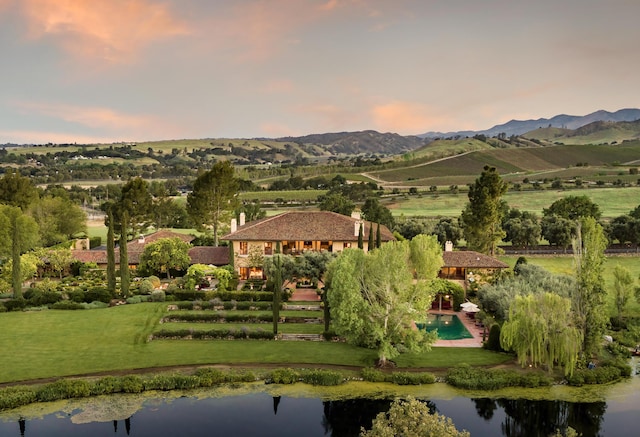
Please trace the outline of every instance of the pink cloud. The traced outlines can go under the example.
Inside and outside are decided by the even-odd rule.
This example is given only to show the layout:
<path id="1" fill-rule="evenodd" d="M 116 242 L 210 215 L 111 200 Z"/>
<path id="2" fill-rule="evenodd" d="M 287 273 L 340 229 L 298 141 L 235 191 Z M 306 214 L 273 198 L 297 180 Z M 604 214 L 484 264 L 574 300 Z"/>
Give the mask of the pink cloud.
<path id="1" fill-rule="evenodd" d="M 393 132 L 403 134 L 415 134 L 423 132 L 427 130 L 435 129 L 442 130 L 457 123 L 434 108 L 419 103 L 399 101 L 395 101 L 387 104 L 374 106 L 371 110 L 371 118 L 376 130 Z"/>
<path id="2" fill-rule="evenodd" d="M 181 135 L 181 129 L 164 119 L 145 114 L 122 113 L 109 108 L 78 106 L 65 104 L 34 102 L 20 102 L 13 104 L 20 113 L 43 116 L 78 125 L 83 128 L 103 132 L 112 132 L 108 136 L 117 140 L 134 140 L 149 139 L 150 131 L 158 138 L 173 138 Z"/>
<path id="3" fill-rule="evenodd" d="M 162 39 L 188 33 L 186 26 L 175 18 L 165 5 L 145 0 L 96 0 L 92 1 L 74 0 L 24 0 L 22 7 L 27 21 L 28 35 L 34 39 L 52 39 L 70 53 L 81 58 L 101 59 L 116 63 L 133 59 L 139 50 L 152 43 Z"/>
<path id="4" fill-rule="evenodd" d="M 96 136 L 58 132 L 29 131 L 23 130 L 0 130 L 0 138 L 3 142 L 7 142 L 19 144 L 46 144 L 50 143 L 59 144 L 72 144 L 74 143 L 87 144 L 110 143 L 118 140 L 111 137 L 101 136 Z"/>

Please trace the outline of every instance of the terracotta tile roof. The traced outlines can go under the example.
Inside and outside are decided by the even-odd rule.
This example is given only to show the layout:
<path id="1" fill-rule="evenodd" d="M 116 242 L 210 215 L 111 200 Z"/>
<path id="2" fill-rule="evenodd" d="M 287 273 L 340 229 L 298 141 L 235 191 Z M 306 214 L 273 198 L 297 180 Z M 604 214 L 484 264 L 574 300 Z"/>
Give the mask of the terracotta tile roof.
<path id="1" fill-rule="evenodd" d="M 477 268 L 492 268 L 496 269 L 501 268 L 508 268 L 509 266 L 501 261 L 487 255 L 473 251 L 459 251 L 447 251 L 443 252 L 444 266 L 442 267 L 454 267 Z"/>
<path id="2" fill-rule="evenodd" d="M 217 266 L 221 266 L 229 264 L 229 247 L 223 247 L 201 246 L 197 246 L 189 249 L 189 254 L 192 264 L 204 264 L 208 265 L 211 264 Z"/>
<path id="3" fill-rule="evenodd" d="M 221 239 L 234 241 L 311 241 L 315 240 L 324 241 L 358 241 L 358 235 L 355 225 L 358 219 L 327 211 L 312 211 L 306 212 L 292 211 L 251 222 L 239 227 L 236 232 L 225 235 Z M 387 241 L 396 240 L 386 226 L 380 225 L 381 241 Z M 368 241 L 370 223 L 363 220 L 364 241 Z M 374 222 L 373 227 L 374 236 L 378 226 Z"/>
<path id="4" fill-rule="evenodd" d="M 188 254 L 191 258 L 191 263 L 211 264 L 218 266 L 227 265 L 229 262 L 229 249 L 226 247 L 212 247 L 198 246 L 190 249 Z M 99 265 L 107 265 L 107 250 L 73 250 L 72 254 L 75 259 L 81 262 L 94 262 Z M 141 252 L 134 252 L 128 251 L 128 260 L 129 264 L 134 265 L 139 264 Z M 115 249 L 115 256 L 116 264 L 119 264 L 119 250 Z"/>

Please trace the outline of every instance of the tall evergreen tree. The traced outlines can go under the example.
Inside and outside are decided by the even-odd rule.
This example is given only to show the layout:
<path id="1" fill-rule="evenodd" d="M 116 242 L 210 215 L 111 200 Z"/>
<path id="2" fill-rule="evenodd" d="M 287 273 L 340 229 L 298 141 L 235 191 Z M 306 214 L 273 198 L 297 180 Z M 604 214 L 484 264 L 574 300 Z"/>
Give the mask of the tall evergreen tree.
<path id="1" fill-rule="evenodd" d="M 130 278 L 128 261 L 127 238 L 127 233 L 121 230 L 120 237 L 119 251 L 120 261 L 121 292 L 122 297 L 128 297 L 130 285 Z M 121 218 L 121 229 L 124 230 L 128 228 L 128 213 L 124 211 Z"/>
<path id="2" fill-rule="evenodd" d="M 213 165 L 212 169 L 200 175 L 194 183 L 193 189 L 187 198 L 187 210 L 194 223 L 201 229 L 211 229 L 214 237 L 214 246 L 218 246 L 218 236 L 220 227 L 224 220 L 229 219 L 238 202 L 236 195 L 238 190 L 238 180 L 234 175 L 234 166 L 228 161 L 220 161 Z"/>
<path id="3" fill-rule="evenodd" d="M 361 222 L 359 226 L 358 239 L 358 247 L 359 249 L 363 249 L 364 248 L 363 233 L 363 223 Z"/>
<path id="4" fill-rule="evenodd" d="M 17 299 L 22 297 L 22 284 L 21 255 L 27 251 L 35 247 L 38 243 L 38 226 L 34 219 L 30 216 L 25 214 L 19 207 L 4 205 L 0 205 L 0 255 L 10 256 L 12 261 L 12 280 L 13 296 Z"/>
<path id="5" fill-rule="evenodd" d="M 283 268 L 282 255 L 276 254 L 272 258 L 273 264 L 273 300 L 272 304 L 273 320 L 273 332 L 274 336 L 278 336 L 279 311 L 280 309 L 281 295 L 283 284 Z"/>
<path id="6" fill-rule="evenodd" d="M 380 247 L 381 245 L 381 238 L 380 223 L 377 223 L 376 234 L 376 247 Z"/>
<path id="7" fill-rule="evenodd" d="M 580 221 L 576 238 L 573 245 L 576 270 L 576 287 L 572 295 L 572 308 L 576 316 L 576 325 L 581 330 L 583 340 L 582 351 L 586 360 L 599 353 L 601 348 L 601 340 L 606 328 L 608 316 L 608 311 L 606 302 L 607 292 L 604 287 L 603 271 L 604 253 L 607 243 L 602 226 L 598 224 L 593 217 L 586 217 Z"/>
<path id="8" fill-rule="evenodd" d="M 114 218 L 112 209 L 110 208 L 107 214 L 108 225 L 107 240 L 107 285 L 109 292 L 113 295 L 115 295 L 116 289 L 116 272 L 115 263 Z"/>
<path id="9" fill-rule="evenodd" d="M 508 186 L 501 178 L 494 167 L 485 166 L 479 178 L 470 186 L 468 195 L 469 201 L 461 215 L 465 238 L 470 249 L 476 250 L 480 252 L 495 255 L 497 244 L 506 235 L 501 226 L 503 211 L 502 196 L 506 193 Z"/>
<path id="10" fill-rule="evenodd" d="M 370 222 L 369 228 L 368 243 L 368 250 L 370 251 L 376 248 L 375 247 L 374 232 L 373 223 Z"/>

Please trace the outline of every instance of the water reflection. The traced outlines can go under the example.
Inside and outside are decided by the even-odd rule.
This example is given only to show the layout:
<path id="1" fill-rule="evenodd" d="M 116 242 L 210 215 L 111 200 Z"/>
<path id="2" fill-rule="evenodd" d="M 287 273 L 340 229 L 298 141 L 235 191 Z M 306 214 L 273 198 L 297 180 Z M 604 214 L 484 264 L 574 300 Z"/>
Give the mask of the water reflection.
<path id="1" fill-rule="evenodd" d="M 0 436 L 38 436 L 57 437 L 92 436 L 192 436 L 231 435 L 254 436 L 324 436 L 345 437 L 358 436 L 362 426 L 368 429 L 378 413 L 388 411 L 392 399 L 357 399 L 324 400 L 315 398 L 282 396 L 261 392 L 210 398 L 194 397 L 146 399 L 135 412 L 135 427 L 132 427 L 132 417 L 121 416 L 108 418 L 105 412 L 114 404 L 130 405 L 130 399 L 119 401 L 117 397 L 88 400 L 83 408 L 76 401 L 71 408 L 55 412 L 43 406 L 37 411 L 50 411 L 25 417 L 18 412 L 3 412 L 0 424 Z M 565 431 L 569 425 L 585 437 L 632 435 L 626 430 L 633 429 L 639 412 L 637 391 L 624 389 L 613 391 L 612 399 L 607 402 L 580 402 L 453 397 L 446 399 L 422 399 L 432 412 L 438 412 L 452 418 L 458 429 L 466 429 L 472 436 L 547 437 L 558 429 Z M 98 412 L 88 420 L 87 410 Z M 97 404 L 104 401 L 106 407 Z"/>

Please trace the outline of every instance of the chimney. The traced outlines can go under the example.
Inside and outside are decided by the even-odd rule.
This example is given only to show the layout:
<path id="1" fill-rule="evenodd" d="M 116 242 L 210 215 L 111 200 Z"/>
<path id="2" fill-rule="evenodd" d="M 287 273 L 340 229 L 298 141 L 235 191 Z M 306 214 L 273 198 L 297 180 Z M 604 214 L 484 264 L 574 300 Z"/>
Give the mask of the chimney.
<path id="1" fill-rule="evenodd" d="M 358 236 L 360 231 L 360 226 L 364 223 L 359 219 L 355 221 L 354 226 L 354 236 Z M 364 233 L 364 227 L 363 229 L 363 235 Z M 364 235 L 363 236 L 364 238 Z"/>
<path id="2" fill-rule="evenodd" d="M 231 221 L 231 227 L 230 232 L 233 233 L 237 231 L 237 222 L 235 218 L 232 218 Z"/>
<path id="3" fill-rule="evenodd" d="M 452 252 L 453 250 L 453 243 L 450 241 L 446 241 L 445 244 L 445 252 Z"/>
<path id="4" fill-rule="evenodd" d="M 239 215 L 239 226 L 243 226 L 245 223 L 245 217 L 246 217 L 244 212 L 241 212 Z"/>

